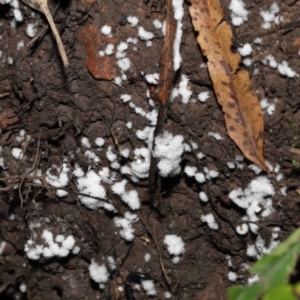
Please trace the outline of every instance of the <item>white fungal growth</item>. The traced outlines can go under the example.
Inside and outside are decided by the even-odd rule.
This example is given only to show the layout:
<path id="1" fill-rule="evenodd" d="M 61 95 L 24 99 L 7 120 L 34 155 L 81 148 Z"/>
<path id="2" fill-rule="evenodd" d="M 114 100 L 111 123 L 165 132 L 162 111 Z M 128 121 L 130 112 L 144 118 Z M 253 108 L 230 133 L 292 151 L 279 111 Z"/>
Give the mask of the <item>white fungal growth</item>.
<path id="1" fill-rule="evenodd" d="M 118 195 L 121 195 L 125 193 L 125 185 L 127 184 L 127 180 L 125 179 L 124 179 L 120 182 L 118 182 L 112 185 L 111 188 L 113 192 L 114 193 Z"/>
<path id="2" fill-rule="evenodd" d="M 107 43 L 106 49 L 105 47 L 105 51 L 104 49 L 106 55 L 110 55 L 113 54 L 114 49 L 114 45 L 110 43 L 108 45 Z"/>
<path id="3" fill-rule="evenodd" d="M 36 29 L 37 23 L 31 23 L 27 25 L 27 27 L 26 32 L 28 36 L 32 38 L 36 35 L 37 31 L 37 27 Z"/>
<path id="4" fill-rule="evenodd" d="M 117 155 L 116 154 L 112 152 L 112 146 L 109 146 L 107 150 L 106 155 L 107 159 L 111 162 L 113 162 L 117 159 Z"/>
<path id="5" fill-rule="evenodd" d="M 115 77 L 114 82 L 117 86 L 121 87 L 122 85 L 122 78 L 120 76 L 116 76 L 118 77 Z"/>
<path id="6" fill-rule="evenodd" d="M 182 34 L 182 21 L 184 13 L 183 6 L 183 0 L 172 0 L 172 2 L 174 9 L 174 17 L 177 22 L 174 44 L 174 52 L 173 56 L 174 66 L 174 70 L 177 71 L 180 67 L 180 66 L 182 59 L 180 53 L 180 49 Z"/>
<path id="7" fill-rule="evenodd" d="M 277 26 L 283 19 L 283 17 L 279 15 L 280 10 L 278 4 L 275 2 L 274 1 L 269 10 L 260 12 L 260 16 L 262 17 L 264 21 L 261 27 L 265 29 L 270 29 L 271 27 L 271 22 L 274 22 Z"/>
<path id="8" fill-rule="evenodd" d="M 101 28 L 101 32 L 103 35 L 107 35 L 107 36 L 111 35 L 111 30 L 112 30 L 111 26 L 105 25 Z"/>
<path id="9" fill-rule="evenodd" d="M 162 29 L 162 25 L 161 21 L 160 21 L 157 19 L 156 18 L 153 22 L 154 27 L 157 29 Z"/>
<path id="10" fill-rule="evenodd" d="M 129 191 L 127 193 L 127 191 L 121 195 L 121 199 L 133 210 L 139 209 L 140 207 L 140 202 L 137 191 L 135 190 L 131 190 Z"/>
<path id="11" fill-rule="evenodd" d="M 278 71 L 281 75 L 286 76 L 291 78 L 295 77 L 296 73 L 296 72 L 291 69 L 288 65 L 288 62 L 286 61 L 282 61 L 282 63 L 279 63 L 277 69 L 278 67 Z"/>
<path id="12" fill-rule="evenodd" d="M 21 148 L 14 147 L 13 149 L 12 147 L 11 153 L 13 157 L 17 160 L 21 160 L 23 157 L 23 152 Z"/>
<path id="13" fill-rule="evenodd" d="M 197 167 L 193 166 L 189 166 L 187 165 L 184 170 L 185 173 L 190 177 L 194 177 L 197 171 Z"/>
<path id="14" fill-rule="evenodd" d="M 60 234 L 54 239 L 54 236 L 52 232 L 46 229 L 44 229 L 40 237 L 35 231 L 31 232 L 34 239 L 39 240 L 39 244 L 38 242 L 32 239 L 28 240 L 24 248 L 26 254 L 29 259 L 34 260 L 38 260 L 42 256 L 47 259 L 49 259 L 56 256 L 60 257 L 64 257 L 68 256 L 71 251 L 75 248 L 75 241 L 74 236 L 70 235 L 66 237 Z M 31 223 L 31 230 L 34 230 L 34 226 L 33 227 Z"/>
<path id="15" fill-rule="evenodd" d="M 133 27 L 134 27 L 138 24 L 139 20 L 137 17 L 131 15 L 127 17 L 127 20 L 129 24 Z"/>
<path id="16" fill-rule="evenodd" d="M 13 65 L 14 61 L 14 59 L 12 57 L 8 56 L 7 61 L 8 59 L 8 63 L 9 65 Z"/>
<path id="17" fill-rule="evenodd" d="M 20 291 L 23 293 L 25 293 L 27 290 L 27 288 L 26 284 L 22 283 L 19 287 Z"/>
<path id="18" fill-rule="evenodd" d="M 129 212 L 125 212 L 124 217 L 124 218 L 119 217 L 115 217 L 114 220 L 114 222 L 116 226 L 121 228 L 121 230 L 119 232 L 120 236 L 126 240 L 128 241 L 132 241 L 134 238 L 134 228 L 132 228 L 132 224 L 138 221 L 139 219 L 137 215 L 136 214 L 132 214 Z"/>
<path id="19" fill-rule="evenodd" d="M 274 210 L 270 196 L 274 196 L 275 191 L 273 186 L 268 178 L 264 176 L 258 176 L 256 179 L 252 180 L 245 190 L 243 190 L 240 188 L 234 190 L 229 193 L 229 199 L 234 202 L 238 206 L 246 210 L 246 217 L 248 221 L 254 222 L 258 221 L 258 212 L 261 217 L 266 217 L 270 215 Z M 250 229 L 253 233 L 257 233 L 259 227 L 255 224 L 249 224 Z M 245 230 L 241 230 L 242 232 Z"/>
<path id="20" fill-rule="evenodd" d="M 14 17 L 17 22 L 21 22 L 23 21 L 23 17 L 21 11 L 19 9 L 15 8 L 13 11 Z"/>
<path id="21" fill-rule="evenodd" d="M 177 256 L 182 254 L 185 252 L 184 243 L 181 237 L 174 234 L 170 234 L 165 236 L 163 242 L 167 247 L 168 252 L 170 255 L 174 255 Z"/>
<path id="22" fill-rule="evenodd" d="M 244 60 L 242 61 L 245 66 L 250 67 L 252 64 L 252 59 L 250 58 L 244 58 L 246 59 L 242 59 Z"/>
<path id="23" fill-rule="evenodd" d="M 208 136 L 214 137 L 216 140 L 222 140 L 223 139 L 221 135 L 219 133 L 213 132 L 208 132 Z"/>
<path id="24" fill-rule="evenodd" d="M 263 65 L 264 63 L 266 66 L 269 62 L 269 66 L 274 69 L 276 69 L 278 66 L 278 64 L 273 55 L 269 54 L 262 60 Z"/>
<path id="25" fill-rule="evenodd" d="M 142 280 L 141 283 L 142 286 L 148 296 L 155 296 L 157 292 L 156 291 L 153 280 Z"/>
<path id="26" fill-rule="evenodd" d="M 164 133 L 156 137 L 155 142 L 154 155 L 158 161 L 157 166 L 159 170 L 159 174 L 163 177 L 172 176 L 179 174 L 181 170 L 180 165 L 181 160 L 181 156 L 184 150 L 183 143 L 184 138 L 180 135 L 173 136 L 170 132 L 165 131 Z"/>
<path id="27" fill-rule="evenodd" d="M 90 276 L 95 282 L 100 283 L 106 283 L 109 277 L 109 274 L 105 264 L 100 265 L 95 262 L 93 258 L 89 267 L 89 272 Z"/>
<path id="28" fill-rule="evenodd" d="M 96 209 L 102 207 L 110 211 L 116 211 L 113 205 L 100 200 L 98 199 L 106 199 L 106 192 L 104 188 L 100 183 L 104 176 L 100 176 L 101 171 L 97 174 L 92 169 L 85 174 L 77 179 L 77 187 L 80 193 L 87 194 L 91 197 L 85 196 L 79 196 L 80 202 L 85 206 L 90 209 Z M 97 197 L 97 199 L 93 198 L 92 197 Z"/>
<path id="29" fill-rule="evenodd" d="M 236 227 L 236 232 L 241 235 L 244 235 L 248 232 L 249 228 L 247 224 L 244 223 L 239 225 Z"/>
<path id="30" fill-rule="evenodd" d="M 192 95 L 192 91 L 189 88 L 189 79 L 184 73 L 181 77 L 181 81 L 180 81 L 178 90 L 178 94 L 182 96 L 182 103 L 187 104 L 189 100 Z"/>
<path id="31" fill-rule="evenodd" d="M 19 50 L 24 47 L 24 42 L 22 39 L 19 43 L 18 41 L 17 48 L 17 50 Z"/>
<path id="32" fill-rule="evenodd" d="M 129 58 L 125 57 L 120 59 L 119 59 L 117 63 L 119 68 L 123 71 L 127 71 L 130 67 L 131 64 Z"/>
<path id="33" fill-rule="evenodd" d="M 152 32 L 147 31 L 141 26 L 139 26 L 138 31 L 138 35 L 140 39 L 145 41 L 153 39 L 154 35 Z"/>
<path id="34" fill-rule="evenodd" d="M 201 191 L 199 194 L 199 197 L 202 202 L 208 202 L 209 198 L 207 196 L 205 192 Z"/>
<path id="35" fill-rule="evenodd" d="M 133 151 L 134 155 L 134 161 L 130 163 L 131 171 L 130 169 L 131 174 L 138 178 L 147 178 L 149 173 L 150 163 L 150 152 L 148 148 L 142 147 L 143 148 L 138 148 Z"/>
<path id="36" fill-rule="evenodd" d="M 144 258 L 145 262 L 149 262 L 151 258 L 151 255 L 148 253 L 147 252 L 144 256 Z"/>
<path id="37" fill-rule="evenodd" d="M 243 47 L 239 47 L 238 49 L 238 53 L 239 52 L 241 56 L 249 56 L 252 52 L 252 48 L 250 44 L 249 43 L 245 43 L 247 44 L 243 45 Z"/>
<path id="38" fill-rule="evenodd" d="M 102 147 L 103 146 L 105 142 L 103 138 L 99 137 L 95 139 L 95 143 L 98 147 Z"/>
<path id="39" fill-rule="evenodd" d="M 121 58 L 125 57 L 126 53 L 125 52 L 128 48 L 128 44 L 124 42 L 121 42 L 117 47 L 116 59 L 117 57 L 118 59 Z"/>
<path id="40" fill-rule="evenodd" d="M 131 95 L 127 94 L 124 94 L 120 95 L 120 97 L 123 102 L 123 103 L 127 103 L 128 102 L 132 99 Z"/>
<path id="41" fill-rule="evenodd" d="M 195 174 L 195 178 L 197 182 L 202 183 L 206 181 L 204 174 L 200 172 L 198 172 Z"/>
<path id="42" fill-rule="evenodd" d="M 204 92 L 199 93 L 197 97 L 200 102 L 205 103 L 209 97 L 209 93 L 208 91 L 204 91 Z"/>
<path id="43" fill-rule="evenodd" d="M 251 170 L 257 175 L 262 172 L 262 171 L 261 167 L 256 164 L 251 164 L 247 167 Z"/>
<path id="44" fill-rule="evenodd" d="M 231 271 L 228 273 L 228 280 L 232 282 L 235 282 L 238 277 L 236 273 Z"/>
<path id="45" fill-rule="evenodd" d="M 81 143 L 84 147 L 89 148 L 91 147 L 91 145 L 87 137 L 83 137 L 81 140 Z"/>
<path id="46" fill-rule="evenodd" d="M 235 26 L 241 26 L 244 22 L 248 21 L 248 16 L 249 12 L 245 9 L 245 5 L 243 1 L 241 0 L 231 0 L 229 7 L 230 12 L 231 10 L 231 14 L 232 24 Z"/>
<path id="47" fill-rule="evenodd" d="M 63 187 L 67 186 L 68 182 L 69 182 L 69 178 L 68 174 L 70 170 L 69 166 L 65 163 L 63 163 L 61 167 L 56 165 L 54 165 L 49 169 L 46 172 L 46 179 L 47 183 L 55 187 Z"/>
<path id="48" fill-rule="evenodd" d="M 214 218 L 213 214 L 210 213 L 206 215 L 202 215 L 201 218 L 202 222 L 208 223 L 207 224 L 209 227 L 210 228 L 214 230 L 218 230 L 219 228 L 218 224 L 215 222 L 215 218 Z"/>
<path id="49" fill-rule="evenodd" d="M 146 74 L 145 77 L 146 81 L 151 84 L 158 84 L 159 77 L 159 73 L 155 73 L 151 74 Z"/>

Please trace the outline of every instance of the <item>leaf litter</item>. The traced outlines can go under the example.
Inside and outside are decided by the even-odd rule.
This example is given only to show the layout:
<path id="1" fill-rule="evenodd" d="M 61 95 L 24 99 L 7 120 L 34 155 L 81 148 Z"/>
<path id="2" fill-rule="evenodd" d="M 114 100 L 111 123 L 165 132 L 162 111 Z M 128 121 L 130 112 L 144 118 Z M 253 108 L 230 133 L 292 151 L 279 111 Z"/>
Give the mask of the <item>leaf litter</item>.
<path id="1" fill-rule="evenodd" d="M 269 171 L 263 156 L 263 135 L 264 127 L 262 110 L 257 98 L 251 90 L 251 82 L 248 71 L 239 68 L 241 58 L 239 54 L 232 52 L 232 33 L 230 25 L 224 19 L 224 12 L 218 0 L 190 0 L 191 5 L 189 9 L 194 29 L 199 32 L 197 39 L 203 53 L 208 59 L 207 65 L 214 88 L 217 99 L 223 110 L 228 134 L 240 149 L 246 158 L 257 164 L 266 171 Z"/>

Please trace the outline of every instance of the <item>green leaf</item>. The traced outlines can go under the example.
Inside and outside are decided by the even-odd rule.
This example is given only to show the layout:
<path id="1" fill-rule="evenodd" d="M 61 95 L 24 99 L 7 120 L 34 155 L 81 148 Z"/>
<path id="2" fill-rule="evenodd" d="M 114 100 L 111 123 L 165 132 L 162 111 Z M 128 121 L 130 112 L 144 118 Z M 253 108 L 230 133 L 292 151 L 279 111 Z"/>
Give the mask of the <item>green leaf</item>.
<path id="1" fill-rule="evenodd" d="M 297 300 L 297 298 L 293 293 L 293 289 L 291 285 L 283 285 L 272 288 L 269 292 L 267 292 L 263 298 L 263 300 Z"/>
<path id="2" fill-rule="evenodd" d="M 280 256 L 281 255 L 286 252 L 290 250 L 288 249 L 295 244 L 300 243 L 300 228 L 299 228 L 293 232 L 286 240 L 280 243 L 278 247 L 271 252 L 271 254 Z"/>
<path id="3" fill-rule="evenodd" d="M 253 272 L 258 274 L 260 278 L 260 282 L 267 286 L 267 288 L 272 288 L 278 285 L 283 285 L 281 284 L 287 283 L 289 276 L 293 270 L 295 266 L 297 259 L 298 254 L 300 251 L 300 243 L 298 242 L 290 248 L 286 248 L 286 251 L 279 256 L 275 255 L 273 251 L 270 254 L 263 257 L 256 263 L 250 268 Z"/>
<path id="4" fill-rule="evenodd" d="M 258 296 L 262 294 L 265 290 L 265 287 L 258 283 L 254 283 L 253 285 L 249 286 L 244 286 L 240 285 L 234 286 L 229 288 L 228 293 L 229 300 L 253 300 L 258 299 Z"/>
<path id="5" fill-rule="evenodd" d="M 300 282 L 297 282 L 293 287 L 293 291 L 296 296 L 298 296 L 298 300 L 300 296 Z"/>
<path id="6" fill-rule="evenodd" d="M 260 278 L 260 282 L 262 282 L 270 288 L 287 283 L 289 277 L 295 266 L 297 259 L 298 254 L 300 251 L 300 227 L 290 235 L 290 236 L 275 249 L 269 254 L 263 257 L 250 268 L 253 272 L 258 274 Z"/>
<path id="7" fill-rule="evenodd" d="M 288 280 L 295 267 L 300 250 L 300 228 L 299 228 L 291 234 L 288 238 L 269 254 L 264 256 L 250 268 L 251 271 L 259 275 L 260 279 L 259 281 L 250 286 L 237 286 L 229 288 L 228 292 L 229 300 L 255 300 L 259 299 L 268 300 L 296 300 L 298 295 L 300 294 L 300 282 L 294 286 L 288 285 Z"/>

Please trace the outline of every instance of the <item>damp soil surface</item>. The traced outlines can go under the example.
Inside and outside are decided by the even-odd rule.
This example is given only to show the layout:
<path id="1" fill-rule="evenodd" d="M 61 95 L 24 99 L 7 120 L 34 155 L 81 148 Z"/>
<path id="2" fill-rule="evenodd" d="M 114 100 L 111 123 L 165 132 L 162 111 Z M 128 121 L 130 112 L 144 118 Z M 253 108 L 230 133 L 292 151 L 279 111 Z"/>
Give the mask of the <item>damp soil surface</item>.
<path id="1" fill-rule="evenodd" d="M 64 69 L 56 44 L 44 18 L 20 2 L 19 7 L 24 19 L 12 27 L 14 16 L 10 5 L 0 5 L 0 108 L 1 112 L 0 191 L 0 299 L 125 299 L 124 286 L 127 276 L 135 272 L 148 273 L 153 280 L 156 291 L 155 299 L 188 299 L 215 300 L 226 299 L 227 288 L 234 284 L 245 283 L 251 275 L 246 268 L 256 260 L 247 255 L 247 246 L 255 243 L 259 235 L 267 248 L 272 238 L 272 229 L 280 227 L 278 240 L 284 239 L 296 228 L 300 220 L 298 195 L 300 158 L 282 147 L 299 147 L 300 100 L 299 78 L 282 75 L 264 59 L 270 53 L 278 63 L 286 60 L 291 69 L 300 74 L 299 45 L 300 1 L 276 0 L 280 10 L 276 15 L 283 17 L 277 24 L 271 20 L 269 29 L 262 28 L 263 21 L 260 12 L 270 10 L 273 1 L 244 1 L 248 13 L 248 21 L 238 27 L 232 26 L 234 36 L 233 51 L 248 42 L 253 48 L 250 66 L 240 65 L 250 72 L 253 92 L 257 94 L 259 100 L 265 99 L 268 104 L 264 109 L 264 155 L 274 172 L 257 174 L 247 167 L 252 163 L 242 157 L 241 153 L 227 134 L 222 111 L 216 100 L 202 53 L 198 45 L 188 11 L 188 3 L 184 3 L 183 32 L 181 46 L 182 66 L 176 74 L 173 86 L 177 88 L 185 75 L 189 80 L 187 87 L 192 96 L 186 101 L 179 94 L 168 108 L 169 113 L 163 124 L 164 130 L 175 136 L 182 136 L 185 143 L 185 150 L 179 163 L 179 171 L 173 176 L 163 177 L 156 173 L 154 186 L 149 187 L 147 173 L 141 166 L 140 177 L 130 174 L 130 168 L 135 161 L 141 164 L 146 158 L 138 155 L 137 149 L 151 147 L 146 144 L 154 126 L 152 112 L 156 111 L 156 103 L 149 98 L 149 83 L 146 79 L 147 74 L 159 73 L 159 62 L 164 40 L 162 30 L 154 26 L 153 20 L 164 21 L 166 12 L 166 1 L 108 0 L 72 0 L 59 6 L 54 17 L 57 27 L 62 28 L 61 36 L 69 61 L 69 69 Z M 246 212 L 229 200 L 229 193 L 236 188 L 244 189 L 258 176 L 266 176 L 276 191 L 271 195 L 272 211 L 267 217 L 260 216 L 257 221 L 258 232 L 239 235 L 236 230 Z M 90 199 L 99 203 L 97 210 L 87 204 L 89 198 L 79 195 L 79 175 L 74 170 L 85 173 L 108 172 L 101 184 L 106 199 Z M 46 248 L 46 231 L 58 242 L 72 235 L 76 244 L 69 246 L 68 255 L 28 255 L 31 241 Z M 132 198 L 138 194 L 141 207 L 134 211 L 111 188 L 113 184 L 124 180 Z M 126 241 L 120 227 L 116 227 L 116 217 L 122 218 L 127 212 L 136 213 L 139 217 L 130 223 L 135 238 Z M 170 255 L 163 241 L 167 234 L 179 235 L 184 243 L 184 252 L 177 257 Z M 106 266 L 109 276 L 100 286 L 90 277 L 89 268 L 92 261 Z M 201 183 L 183 172 L 188 165 L 207 176 L 205 182 Z M 219 230 L 210 229 L 200 217 L 212 213 Z M 138 34 L 140 26 L 155 35 L 151 40 L 140 39 Z M 131 283 L 136 300 L 148 297 L 142 288 L 138 289 Z M 222 0 L 226 19 L 231 20 L 230 0 Z M 29 24 L 34 24 L 37 39 L 29 37 L 26 31 Z M 207 91 L 209 96 L 206 102 L 200 102 L 197 95 Z M 52 13 L 59 1 L 48 0 L 49 7 Z M 205 203 L 198 197 L 202 190 L 210 199 Z M 128 23 L 128 16 L 138 17 L 138 24 Z M 113 212 L 106 209 L 104 200 L 115 207 Z M 218 175 L 209 179 L 209 171 L 216 171 Z M 106 25 L 111 26 L 111 33 L 106 36 Z M 114 45 L 114 50 L 109 54 L 108 44 Z M 48 179 L 52 176 L 59 179 L 54 183 Z M 222 139 L 216 139 L 213 133 L 218 133 Z M 99 197 L 97 188 L 92 196 Z M 113 257 L 115 267 L 110 263 Z"/>

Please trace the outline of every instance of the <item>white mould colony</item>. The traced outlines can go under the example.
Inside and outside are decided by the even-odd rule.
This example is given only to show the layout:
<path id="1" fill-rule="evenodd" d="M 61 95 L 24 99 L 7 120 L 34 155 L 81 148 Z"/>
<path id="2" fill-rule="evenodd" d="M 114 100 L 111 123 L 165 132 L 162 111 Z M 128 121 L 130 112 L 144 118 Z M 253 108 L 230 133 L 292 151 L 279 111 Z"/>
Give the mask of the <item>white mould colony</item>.
<path id="1" fill-rule="evenodd" d="M 196 151 L 199 161 L 205 157 L 196 143 L 186 144 L 183 137 L 166 131 L 156 137 L 152 154 L 153 134 L 158 112 L 149 92 L 144 92 L 150 107 L 147 111 L 137 105 L 132 95 L 127 94 L 125 90 L 119 94 L 120 100 L 131 109 L 132 113 L 144 117 L 148 124 L 144 129 L 135 132 L 137 138 L 145 143 L 143 147 L 133 149 L 125 148 L 116 149 L 111 146 L 101 137 L 91 140 L 82 136 L 81 145 L 76 151 L 83 152 L 91 167 L 86 172 L 78 163 L 72 168 L 67 159 L 63 159 L 61 165 L 52 165 L 46 172 L 47 183 L 57 189 L 57 197 L 63 197 L 67 195 L 66 189 L 71 178 L 76 178 L 77 188 L 80 193 L 79 202 L 86 207 L 93 210 L 101 208 L 113 212 L 117 211 L 107 195 L 108 188 L 129 207 L 123 217 L 116 216 L 113 220 L 119 235 L 127 241 L 134 241 L 134 224 L 140 220 L 134 212 L 142 206 L 138 193 L 127 179 L 120 179 L 124 174 L 134 182 L 148 179 L 151 155 L 155 156 L 160 176 L 165 177 L 178 175 L 183 171 L 184 175 L 202 183 L 219 176 L 218 172 L 205 167 L 202 171 L 192 165 L 188 165 L 182 171 L 181 160 L 184 152 Z M 249 257 L 257 259 L 269 252 L 278 244 L 279 227 L 275 227 L 270 241 L 266 243 L 260 235 L 256 222 L 269 216 L 274 211 L 272 197 L 277 193 L 269 177 L 259 175 L 262 170 L 254 164 L 247 167 L 254 172 L 254 178 L 245 189 L 239 188 L 230 191 L 229 198 L 232 203 L 242 209 L 244 215 L 236 226 L 236 233 L 242 236 L 250 231 L 257 237 L 247 247 L 246 252 Z M 155 43 L 154 36 L 165 32 L 165 24 L 158 20 L 153 20 L 153 31 L 146 30 L 136 16 L 130 15 L 126 20 L 136 31 L 136 37 L 127 36 L 116 46 L 108 44 L 98 51 L 100 56 L 115 55 L 121 74 L 113 80 L 121 89 L 127 78 L 126 72 L 132 63 L 126 53 L 129 47 L 138 50 L 138 43 L 145 43 L 149 48 Z M 34 260 L 41 258 L 64 257 L 71 253 L 76 254 L 80 251 L 73 236 L 55 235 L 47 229 L 41 230 L 39 224 L 31 224 L 32 237 L 25 244 L 25 251 L 28 258 Z M 194 96 L 189 87 L 189 77 L 182 74 L 178 85 L 173 88 L 170 101 L 180 101 L 183 105 L 197 98 L 202 106 L 211 97 L 208 90 Z M 173 0 L 177 25 L 174 46 L 174 69 L 179 70 L 181 62 L 180 47 L 182 34 L 183 0 Z M 185 247 L 182 237 L 172 234 L 166 236 L 161 243 L 165 245 L 175 264 L 184 259 Z M 247 11 L 243 0 L 232 0 L 229 6 L 233 26 L 239 26 L 248 21 L 251 12 Z M 277 3 L 273 2 L 268 10 L 259 12 L 262 19 L 262 28 L 269 29 L 273 24 L 278 25 L 283 20 Z M 282 75 L 288 77 L 299 76 L 288 65 L 286 61 L 277 62 L 273 55 L 267 53 L 261 63 L 277 71 Z M 92 260 L 89 269 L 91 278 L 103 289 L 109 275 L 105 265 Z M 258 37 L 252 44 L 248 43 L 238 49 L 245 65 L 251 65 L 251 56 L 254 47 L 261 47 L 262 39 Z M 11 149 L 11 158 L 18 160 L 25 159 L 22 144 L 31 139 L 22 129 L 16 139 L 20 145 Z M 24 20 L 17 0 L 0 0 L 0 4 L 10 4 L 14 16 L 11 27 Z M 218 218 L 212 212 L 201 215 L 201 220 L 212 230 L 219 230 Z M 276 100 L 261 99 L 261 106 L 265 113 L 272 115 L 276 108 Z M 237 156 L 234 160 L 227 163 L 228 170 L 247 168 L 242 156 Z M 35 36 L 37 23 L 32 22 L 17 30 L 25 30 L 30 39 Z M 149 84 L 157 84 L 159 77 L 158 73 L 147 74 L 141 73 Z M 283 179 L 278 163 L 274 166 L 267 164 L 276 175 L 277 182 Z M 112 36 L 112 27 L 104 24 L 99 30 L 103 35 Z M 229 270 L 228 279 L 234 282 L 238 277 L 237 273 L 231 270 L 232 265 L 228 264 Z M 218 132 L 208 132 L 207 135 L 221 143 L 223 138 Z M 13 64 L 13 58 L 7 57 L 1 48 L 0 55 L 4 63 Z M 98 154 L 104 150 L 110 167 L 104 166 Z M 199 191 L 199 200 L 205 204 L 211 200 L 203 191 Z M 134 158 L 121 165 L 118 158 L 129 158 L 130 154 Z M 0 146 L 0 166 L 5 169 L 5 162 L 1 154 L 3 150 Z M 155 295 L 155 287 L 148 283 L 149 294 Z M 134 130 L 134 124 L 129 119 L 126 125 L 129 130 Z M 18 50 L 24 46 L 24 41 L 19 41 Z M 285 187 L 279 191 L 285 196 Z M 41 170 L 37 170 L 34 175 L 40 175 Z M 254 282 L 257 278 L 253 277 L 250 281 Z M 241 265 L 240 269 L 248 269 Z M 166 299 L 171 295 L 165 294 Z M 204 63 L 200 67 L 206 67 Z"/>

